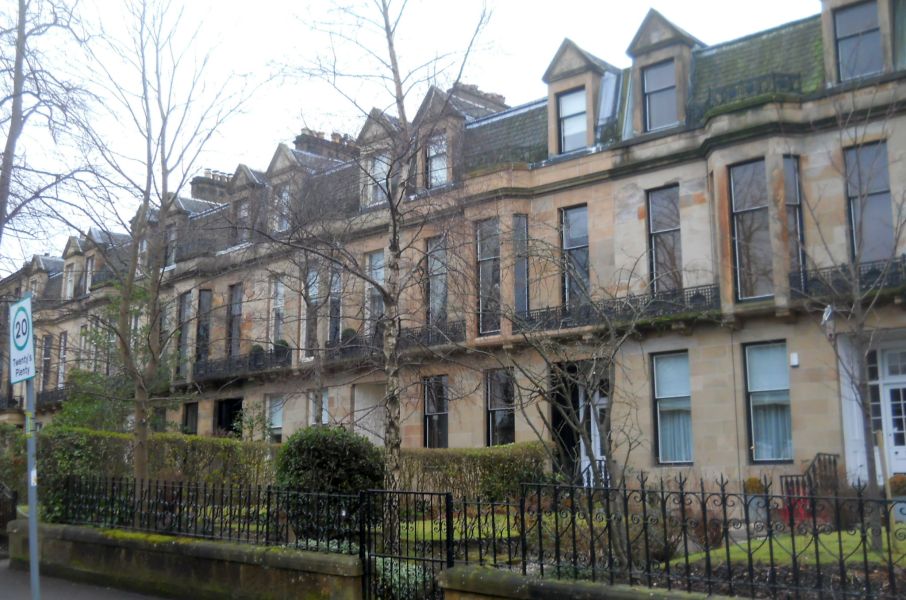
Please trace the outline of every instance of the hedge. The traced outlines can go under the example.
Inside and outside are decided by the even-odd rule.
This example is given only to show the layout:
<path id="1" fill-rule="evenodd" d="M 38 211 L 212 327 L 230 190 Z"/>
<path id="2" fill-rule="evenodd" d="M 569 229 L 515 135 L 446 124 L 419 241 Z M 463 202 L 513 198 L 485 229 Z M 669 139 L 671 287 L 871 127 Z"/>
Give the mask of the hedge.
<path id="1" fill-rule="evenodd" d="M 467 495 L 493 499 L 518 496 L 521 483 L 545 481 L 549 476 L 549 454 L 542 442 L 525 442 L 490 448 L 455 449 L 402 449 L 401 487 L 412 490 L 453 492 L 457 497 Z M 275 482 L 275 457 L 278 446 L 229 438 L 202 437 L 172 433 L 159 433 L 151 435 L 149 476 L 157 479 L 244 484 L 270 484 Z M 38 435 L 39 490 L 69 475 L 132 477 L 132 434 L 50 426 Z M 25 445 L 22 431 L 12 427 L 0 427 L 0 481 L 18 490 L 22 498 L 25 494 Z"/>
<path id="2" fill-rule="evenodd" d="M 457 496 L 466 494 L 470 491 L 483 499 L 498 500 L 517 497 L 520 493 L 520 484 L 545 481 L 548 477 L 549 453 L 542 442 L 524 442 L 486 448 L 448 449 L 403 449 L 401 483 L 403 488 L 427 491 L 451 491 Z"/>

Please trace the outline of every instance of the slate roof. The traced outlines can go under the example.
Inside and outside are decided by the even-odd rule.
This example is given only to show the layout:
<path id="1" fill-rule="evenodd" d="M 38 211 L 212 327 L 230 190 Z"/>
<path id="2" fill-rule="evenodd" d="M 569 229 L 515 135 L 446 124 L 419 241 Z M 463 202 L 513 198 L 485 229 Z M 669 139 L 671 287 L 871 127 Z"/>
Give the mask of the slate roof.
<path id="1" fill-rule="evenodd" d="M 39 267 L 50 275 L 61 272 L 63 268 L 64 262 L 62 258 L 43 255 L 36 255 L 36 257 Z"/>
<path id="2" fill-rule="evenodd" d="M 195 198 L 179 197 L 176 202 L 177 206 L 182 210 L 190 214 L 195 214 L 203 212 L 221 205 L 220 203 Z"/>
<path id="3" fill-rule="evenodd" d="M 534 162 L 542 160 L 547 157 L 547 103 L 546 99 L 513 108 L 473 122 L 466 126 L 464 134 L 463 166 L 466 171 L 509 162 Z"/>
<path id="4" fill-rule="evenodd" d="M 798 75 L 802 94 L 821 90 L 824 80 L 823 47 L 820 15 L 811 17 L 725 43 L 693 51 L 693 70 L 691 103 L 698 104 L 707 102 L 709 96 L 720 89 L 749 80 L 774 74 Z"/>

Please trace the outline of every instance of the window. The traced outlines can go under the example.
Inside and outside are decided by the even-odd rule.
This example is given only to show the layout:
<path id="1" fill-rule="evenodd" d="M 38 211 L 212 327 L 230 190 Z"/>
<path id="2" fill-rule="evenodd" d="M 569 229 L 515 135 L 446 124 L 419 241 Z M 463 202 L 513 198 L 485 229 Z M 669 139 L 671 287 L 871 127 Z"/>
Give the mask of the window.
<path id="1" fill-rule="evenodd" d="M 290 220 L 290 191 L 288 186 L 281 186 L 276 190 L 274 208 L 274 227 L 276 232 L 284 232 L 289 228 Z"/>
<path id="2" fill-rule="evenodd" d="M 588 298 L 589 272 L 589 260 L 588 215 L 586 205 L 561 210 L 561 219 L 562 243 L 564 265 L 563 282 L 563 300 L 565 306 L 576 306 L 584 303 Z"/>
<path id="3" fill-rule="evenodd" d="M 423 379 L 424 397 L 424 412 L 425 416 L 424 427 L 424 443 L 426 448 L 448 448 L 448 379 L 446 375 L 428 377 Z"/>
<path id="4" fill-rule="evenodd" d="M 757 462 L 762 461 L 785 461 L 792 460 L 792 437 L 788 371 L 786 346 L 785 342 L 745 345 L 746 377 L 752 447 L 752 459 Z"/>
<path id="5" fill-rule="evenodd" d="M 587 127 L 586 114 L 586 96 L 584 88 L 560 94 L 557 98 L 558 104 L 559 146 L 560 154 L 583 148 L 587 146 L 586 131 Z"/>
<path id="6" fill-rule="evenodd" d="M 494 218 L 478 222 L 477 228 L 477 244 L 479 279 L 479 334 L 482 335 L 500 332 L 500 247 L 498 219 Z"/>
<path id="7" fill-rule="evenodd" d="M 693 452 L 689 364 L 687 351 L 676 353 L 656 355 L 652 357 L 654 390 L 658 443 L 658 462 L 663 463 L 688 463 L 693 461 Z"/>
<path id="8" fill-rule="evenodd" d="M 682 279 L 682 259 L 679 202 L 679 185 L 648 191 L 649 252 L 650 256 L 651 282 L 656 292 L 681 289 L 683 284 Z"/>
<path id="9" fill-rule="evenodd" d="M 191 306 L 191 291 L 180 294 L 178 298 L 177 312 L 178 326 L 179 327 L 177 336 L 178 358 L 176 365 L 176 372 L 177 376 L 186 375 L 186 362 L 188 358 L 189 346 L 189 325 Z"/>
<path id="10" fill-rule="evenodd" d="M 62 388 L 65 384 L 66 372 L 67 350 L 67 332 L 64 331 L 59 334 L 59 347 L 58 362 L 57 385 L 58 388 Z"/>
<path id="11" fill-rule="evenodd" d="M 486 372 L 486 395 L 488 424 L 487 441 L 489 446 L 515 443 L 515 400 L 513 374 L 509 369 L 498 369 Z"/>
<path id="12" fill-rule="evenodd" d="M 376 285 L 368 284 L 366 294 L 366 314 L 367 322 L 366 327 L 369 334 L 377 335 L 379 331 L 379 323 L 384 314 L 384 299 L 380 289 Z M 366 262 L 368 275 L 371 279 L 379 284 L 383 284 L 384 278 L 384 254 L 383 250 L 379 250 L 366 254 Z"/>
<path id="13" fill-rule="evenodd" d="M 447 262 L 444 236 L 438 236 L 427 239 L 427 307 L 426 322 L 430 325 L 439 325 L 445 323 L 447 318 Z"/>
<path id="14" fill-rule="evenodd" d="M 513 218 L 513 233 L 515 262 L 514 267 L 514 284 L 515 310 L 517 315 L 524 315 L 528 313 L 530 307 L 529 302 L 529 266 L 528 243 L 528 219 L 526 214 L 516 214 Z"/>
<path id="15" fill-rule="evenodd" d="M 311 266 L 308 271 L 305 284 L 306 288 L 305 345 L 304 355 L 307 357 L 313 357 L 317 348 L 318 343 L 317 339 L 318 309 L 320 301 L 319 292 L 319 283 L 320 275 L 317 267 Z"/>
<path id="16" fill-rule="evenodd" d="M 158 335 L 160 354 L 162 360 L 165 356 L 165 352 L 170 338 L 170 321 L 169 314 L 170 308 L 169 303 L 162 302 L 160 307 L 159 318 L 159 328 Z"/>
<path id="17" fill-rule="evenodd" d="M 175 225 L 168 225 L 166 228 L 166 239 L 164 267 L 175 265 L 176 261 L 177 233 Z"/>
<path id="18" fill-rule="evenodd" d="M 34 278 L 30 280 L 29 285 L 29 290 L 33 295 L 37 295 L 38 285 L 38 280 Z"/>
<path id="19" fill-rule="evenodd" d="M 229 303 L 227 314 L 226 333 L 226 354 L 229 358 L 240 354 L 241 344 L 242 301 L 243 287 L 241 283 L 232 285 L 228 287 Z"/>
<path id="20" fill-rule="evenodd" d="M 332 270 L 330 277 L 330 285 L 328 307 L 328 343 L 332 345 L 340 342 L 342 309 L 341 294 L 342 279 L 339 270 Z"/>
<path id="21" fill-rule="evenodd" d="M 89 326 L 86 324 L 80 326 L 78 358 L 80 368 L 86 369 L 90 361 L 90 357 L 88 353 L 89 343 Z"/>
<path id="22" fill-rule="evenodd" d="M 799 159 L 795 156 L 785 156 L 783 160 L 784 164 L 784 178 L 787 240 L 789 253 L 791 273 L 801 272 L 805 267 L 804 244 L 804 234 L 802 223 L 801 190 L 799 175 Z"/>
<path id="23" fill-rule="evenodd" d="M 91 288 L 95 266 L 95 260 L 94 256 L 89 256 L 86 258 L 85 275 L 85 292 L 89 293 Z M 36 288 L 32 291 L 36 293 Z"/>
<path id="24" fill-rule="evenodd" d="M 330 423 L 329 406 L 329 400 L 328 391 L 325 387 L 319 395 L 316 391 L 308 391 L 309 409 L 309 425 L 326 425 Z"/>
<path id="25" fill-rule="evenodd" d="M 183 405 L 182 426 L 183 433 L 187 434 L 196 435 L 198 432 L 198 402 L 190 402 Z"/>
<path id="26" fill-rule="evenodd" d="M 198 305 L 196 329 L 196 361 L 200 362 L 207 361 L 209 357 L 211 326 L 212 291 L 208 289 L 200 289 L 198 296 Z"/>
<path id="27" fill-rule="evenodd" d="M 50 335 L 45 335 L 42 339 L 42 377 L 41 381 L 42 389 L 46 390 L 50 388 L 52 353 L 53 337 Z"/>
<path id="28" fill-rule="evenodd" d="M 71 263 L 64 266 L 64 300 L 72 299 L 74 295 L 74 285 L 75 281 L 74 276 L 74 264 Z"/>
<path id="29" fill-rule="evenodd" d="M 434 188 L 446 184 L 448 180 L 447 149 L 446 137 L 442 134 L 430 138 L 426 147 L 426 188 Z"/>
<path id="30" fill-rule="evenodd" d="M 246 243 L 249 239 L 249 204 L 247 200 L 243 200 L 236 203 L 234 227 L 234 239 L 236 244 Z"/>
<path id="31" fill-rule="evenodd" d="M 844 153 L 852 238 L 853 258 L 863 263 L 867 262 L 888 260 L 893 257 L 895 250 L 895 237 L 893 225 L 893 213 L 889 188 L 887 152 L 885 141 L 846 149 Z"/>
<path id="32" fill-rule="evenodd" d="M 215 401 L 214 428 L 214 436 L 220 436 L 241 437 L 242 430 L 243 402 L 243 398 L 231 398 Z"/>
<path id="33" fill-rule="evenodd" d="M 274 277 L 271 282 L 272 294 L 271 321 L 271 343 L 275 344 L 283 338 L 284 314 L 285 286 L 282 280 L 278 277 Z"/>
<path id="34" fill-rule="evenodd" d="M 139 265 L 143 266 L 148 264 L 148 241 L 145 237 L 139 241 L 139 248 L 138 257 Z"/>
<path id="35" fill-rule="evenodd" d="M 374 156 L 371 160 L 370 178 L 366 203 L 366 207 L 378 206 L 387 202 L 389 197 L 390 181 L 390 157 L 387 153 L 382 153 Z"/>
<path id="36" fill-rule="evenodd" d="M 269 395 L 266 402 L 267 406 L 267 415 L 270 438 L 271 443 L 282 443 L 283 421 L 285 398 L 281 395 Z"/>
<path id="37" fill-rule="evenodd" d="M 846 7 L 834 11 L 834 25 L 839 78 L 841 82 L 882 72 L 884 65 L 876 1 L 871 1 Z"/>
<path id="38" fill-rule="evenodd" d="M 773 295 L 773 256 L 769 226 L 768 192 L 764 159 L 730 167 L 730 178 L 736 277 L 737 281 L 737 296 L 739 300 L 766 297 Z"/>
<path id="39" fill-rule="evenodd" d="M 167 427 L 166 407 L 157 406 L 152 408 L 152 412 L 150 422 L 151 431 L 158 433 L 166 431 Z"/>
<path id="40" fill-rule="evenodd" d="M 872 432 L 883 431 L 883 423 L 882 410 L 880 396 L 880 371 L 878 361 L 878 351 L 872 350 L 867 353 L 866 359 L 867 367 L 867 383 L 869 392 L 872 427 Z"/>
<path id="41" fill-rule="evenodd" d="M 642 70 L 644 105 L 645 131 L 654 131 L 674 125 L 678 123 L 676 77 L 673 59 L 647 67 Z"/>

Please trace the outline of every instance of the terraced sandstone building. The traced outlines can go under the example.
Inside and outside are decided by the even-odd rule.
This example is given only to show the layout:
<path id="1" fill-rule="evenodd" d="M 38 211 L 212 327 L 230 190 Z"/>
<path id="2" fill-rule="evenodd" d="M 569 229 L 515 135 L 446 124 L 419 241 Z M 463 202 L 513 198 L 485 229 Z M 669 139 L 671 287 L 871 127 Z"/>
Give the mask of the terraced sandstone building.
<path id="1" fill-rule="evenodd" d="M 355 140 L 303 131 L 292 148 L 281 144 L 264 172 L 240 164 L 231 176 L 211 172 L 193 181 L 192 198 L 156 230 L 166 242 L 167 338 L 170 386 L 157 412 L 187 432 L 209 435 L 233 431 L 239 415 L 260 416 L 274 440 L 314 423 L 344 423 L 380 442 L 384 385 L 380 340 L 394 327 L 403 349 L 404 446 L 476 447 L 545 437 L 561 447 L 560 466 L 580 477 L 607 448 L 634 469 L 667 473 L 679 469 L 734 478 L 802 472 L 817 455 L 834 454 L 851 479 L 866 473 L 865 429 L 881 431 L 890 472 L 906 472 L 906 321 L 901 306 L 906 275 L 904 220 L 906 129 L 906 2 L 826 0 L 819 15 L 710 47 L 652 10 L 627 49 L 633 65 L 620 70 L 566 39 L 544 72 L 548 97 L 521 106 L 507 107 L 501 97 L 463 85 L 428 92 L 414 121 L 419 149 L 407 164 L 406 276 L 399 323 L 383 320 L 383 299 L 373 284 L 385 278 L 386 189 L 396 167 L 385 159 L 394 120 L 374 111 Z M 6 295 L 32 290 L 40 300 L 38 342 L 42 397 L 64 396 L 67 362 L 99 370 L 98 351 L 79 345 L 95 307 L 113 289 L 100 256 L 131 240 L 97 232 L 92 239 L 72 239 L 60 258 L 39 257 L 0 284 Z M 19 389 L 4 387 L 5 419 L 16 420 Z M 870 426 L 864 429 L 858 379 L 870 404 Z M 862 326 L 852 333 L 853 302 L 866 308 Z M 327 255 L 299 250 L 321 235 Z"/>

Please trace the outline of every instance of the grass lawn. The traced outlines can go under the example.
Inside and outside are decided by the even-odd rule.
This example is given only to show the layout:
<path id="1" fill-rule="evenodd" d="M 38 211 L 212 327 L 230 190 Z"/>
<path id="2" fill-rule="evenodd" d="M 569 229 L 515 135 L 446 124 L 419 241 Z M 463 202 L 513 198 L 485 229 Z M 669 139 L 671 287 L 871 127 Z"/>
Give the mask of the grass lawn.
<path id="1" fill-rule="evenodd" d="M 793 544 L 795 540 L 795 555 L 799 565 L 815 565 L 819 559 L 822 566 L 835 565 L 842 555 L 848 565 L 856 567 L 861 564 L 865 557 L 861 534 L 845 531 L 820 534 L 818 538 L 818 554 L 817 561 L 814 540 L 810 535 L 796 535 L 795 539 L 789 534 L 774 536 L 770 544 L 767 538 L 752 539 L 750 543 L 753 563 L 771 563 L 771 551 L 773 548 L 773 562 L 777 565 L 791 565 L 793 561 Z M 749 544 L 744 540 L 737 543 L 730 542 L 729 560 L 732 565 L 746 565 L 748 561 Z M 867 552 L 868 563 L 886 563 L 888 544 L 886 528 L 882 534 L 883 552 Z M 895 542 L 892 558 L 902 566 L 906 563 L 906 541 Z M 712 548 L 710 553 L 712 565 L 727 563 L 727 552 L 722 545 L 720 548 Z M 690 563 L 703 562 L 707 556 L 704 552 L 690 553 L 688 559 Z M 900 524 L 895 529 L 895 534 L 906 539 L 906 525 Z M 686 559 L 680 558 L 673 561 L 675 565 L 683 565 Z M 871 541 L 869 537 L 865 542 L 870 546 Z"/>

